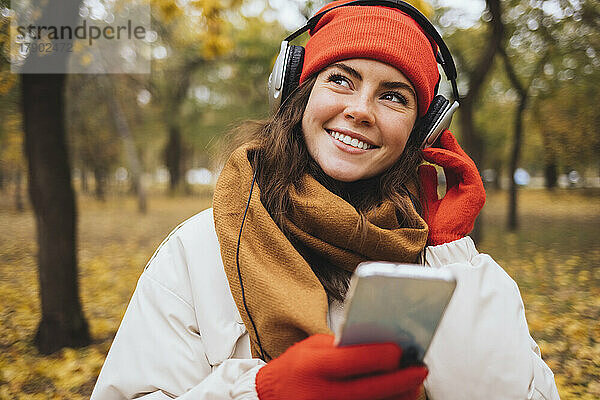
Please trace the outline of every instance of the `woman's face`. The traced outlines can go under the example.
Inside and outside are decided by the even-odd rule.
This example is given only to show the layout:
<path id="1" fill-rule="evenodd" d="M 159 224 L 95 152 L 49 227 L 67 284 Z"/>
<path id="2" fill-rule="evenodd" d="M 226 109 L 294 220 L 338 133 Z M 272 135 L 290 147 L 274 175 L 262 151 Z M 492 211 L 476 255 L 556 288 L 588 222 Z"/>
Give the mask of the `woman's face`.
<path id="1" fill-rule="evenodd" d="M 351 59 L 334 63 L 320 72 L 310 95 L 302 120 L 302 129 L 309 153 L 327 175 L 340 181 L 349 182 L 372 177 L 388 169 L 400 158 L 417 117 L 417 100 L 415 90 L 407 78 L 397 69 L 389 65 L 378 61 L 366 59 Z"/>

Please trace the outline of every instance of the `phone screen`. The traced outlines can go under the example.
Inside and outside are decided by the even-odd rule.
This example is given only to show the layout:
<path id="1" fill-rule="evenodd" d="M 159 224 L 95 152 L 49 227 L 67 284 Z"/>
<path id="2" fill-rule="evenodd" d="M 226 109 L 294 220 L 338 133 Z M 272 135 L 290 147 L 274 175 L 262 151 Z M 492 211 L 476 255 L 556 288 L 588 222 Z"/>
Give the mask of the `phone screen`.
<path id="1" fill-rule="evenodd" d="M 336 345 L 343 346 L 357 344 L 384 342 L 396 342 L 403 350 L 402 365 L 408 365 L 421 363 L 432 339 L 439 323 L 456 287 L 456 281 L 450 270 L 411 265 L 380 262 L 370 262 L 359 265 L 353 277 L 344 306 L 345 318 L 336 337 Z"/>

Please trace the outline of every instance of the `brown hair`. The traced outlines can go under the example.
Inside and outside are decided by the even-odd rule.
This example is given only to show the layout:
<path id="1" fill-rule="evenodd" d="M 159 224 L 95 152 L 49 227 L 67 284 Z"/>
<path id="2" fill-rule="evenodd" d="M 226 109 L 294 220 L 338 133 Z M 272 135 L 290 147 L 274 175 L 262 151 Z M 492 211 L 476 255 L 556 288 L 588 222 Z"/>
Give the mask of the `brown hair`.
<path id="1" fill-rule="evenodd" d="M 291 212 L 290 188 L 299 185 L 303 175 L 310 174 L 332 192 L 343 198 L 355 207 L 362 217 L 356 230 L 357 236 L 364 234 L 367 222 L 365 213 L 385 200 L 391 201 L 396 207 L 399 224 L 404 227 L 415 227 L 417 222 L 407 208 L 414 207 L 421 213 L 421 206 L 417 198 L 409 192 L 407 185 L 418 185 L 417 168 L 422 160 L 419 148 L 419 135 L 412 132 L 399 160 L 391 167 L 378 176 L 368 179 L 347 183 L 338 181 L 326 175 L 309 154 L 303 137 L 302 126 L 303 114 L 316 79 L 315 74 L 300 85 L 272 117 L 264 121 L 248 121 L 233 131 L 234 143 L 254 142 L 258 150 L 248 156 L 257 174 L 257 181 L 261 194 L 261 201 L 279 227 L 307 261 L 323 285 L 329 298 L 342 301 L 348 286 L 350 274 L 333 266 L 295 241 L 283 227 L 282 218 Z M 411 197 L 411 202 L 407 202 L 407 197 Z"/>

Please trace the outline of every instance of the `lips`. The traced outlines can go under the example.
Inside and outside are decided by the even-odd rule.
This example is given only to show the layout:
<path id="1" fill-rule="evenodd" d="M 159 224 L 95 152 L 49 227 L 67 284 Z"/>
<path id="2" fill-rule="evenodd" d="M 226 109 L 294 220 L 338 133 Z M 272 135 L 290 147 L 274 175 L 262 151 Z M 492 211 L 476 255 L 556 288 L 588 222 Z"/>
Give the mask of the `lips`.
<path id="1" fill-rule="evenodd" d="M 369 150 L 367 149 L 377 148 L 378 146 L 367 142 L 366 138 L 361 137 L 359 138 L 360 135 L 344 130 L 336 130 L 326 129 L 327 133 L 333 138 L 345 144 L 353 147 L 358 149 Z"/>

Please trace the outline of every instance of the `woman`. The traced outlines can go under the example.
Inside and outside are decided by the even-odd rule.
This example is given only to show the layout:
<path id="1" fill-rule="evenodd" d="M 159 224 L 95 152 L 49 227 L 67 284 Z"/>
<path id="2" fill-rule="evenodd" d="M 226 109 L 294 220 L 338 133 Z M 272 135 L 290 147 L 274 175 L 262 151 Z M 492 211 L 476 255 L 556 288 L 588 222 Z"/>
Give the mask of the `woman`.
<path id="1" fill-rule="evenodd" d="M 311 31 L 298 87 L 268 122 L 242 128 L 252 139 L 234 151 L 219 177 L 212 208 L 181 224 L 161 245 L 144 270 L 99 377 L 91 399 L 143 398 L 148 399 L 414 399 L 425 394 L 431 399 L 558 399 L 552 373 L 540 358 L 538 348 L 529 334 L 517 286 L 489 256 L 478 253 L 467 236 L 486 197 L 475 165 L 447 130 L 440 138 L 441 148 L 420 149 L 419 127 L 436 92 L 439 76 L 432 44 L 416 21 L 396 9 L 373 5 L 340 7 L 325 14 Z M 396 344 L 385 343 L 335 348 L 331 333 L 338 325 L 350 274 L 359 262 L 367 260 L 417 262 L 422 259 L 427 266 L 452 269 L 459 283 L 425 359 L 426 367 L 399 368 L 402 351 Z M 435 168 L 420 164 L 423 158 L 444 168 L 448 184 L 445 196 L 438 200 Z"/>

